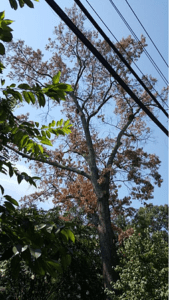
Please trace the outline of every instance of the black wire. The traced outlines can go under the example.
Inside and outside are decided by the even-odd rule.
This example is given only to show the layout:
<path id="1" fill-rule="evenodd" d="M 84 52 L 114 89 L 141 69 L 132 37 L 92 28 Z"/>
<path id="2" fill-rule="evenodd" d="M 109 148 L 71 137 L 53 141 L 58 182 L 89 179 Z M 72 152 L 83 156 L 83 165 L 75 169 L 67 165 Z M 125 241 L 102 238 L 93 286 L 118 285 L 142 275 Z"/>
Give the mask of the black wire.
<path id="1" fill-rule="evenodd" d="M 146 55 L 148 57 L 152 64 L 154 66 L 158 73 L 161 77 L 167 86 L 168 86 L 168 81 L 163 74 L 156 64 L 151 56 L 148 52 L 143 46 L 142 48 Z M 112 5 L 123 21 L 129 30 L 138 42 L 140 42 L 139 38 L 137 36 L 128 23 L 120 12 L 116 6 L 113 2 L 112 0 L 109 0 Z"/>
<path id="2" fill-rule="evenodd" d="M 91 8 L 95 13 L 100 20 L 111 34 L 114 38 L 116 41 L 127 55 L 132 61 L 133 63 L 143 76 L 150 85 L 151 85 L 150 81 L 148 79 L 137 65 L 131 57 L 129 57 L 128 53 L 124 47 L 120 44 L 118 40 L 109 28 L 98 14 L 91 4 L 87 1 L 89 0 L 86 0 L 86 1 Z M 159 94 L 156 89 L 152 86 L 153 90 L 155 91 L 162 101 L 167 107 L 168 109 L 168 105 L 164 102 L 163 98 Z"/>
<path id="3" fill-rule="evenodd" d="M 94 55 L 110 73 L 115 79 L 122 87 L 131 97 L 143 110 L 164 133 L 168 136 L 168 132 L 167 130 L 158 120 L 151 112 L 138 98 L 134 93 L 129 87 L 114 70 L 111 66 L 98 51 L 90 42 L 84 35 L 75 25 L 64 12 L 53 0 L 45 0 L 51 7 L 60 17 L 73 32 Z"/>
<path id="4" fill-rule="evenodd" d="M 110 46 L 120 58 L 127 67 L 139 82 L 151 97 L 154 101 L 167 117 L 168 117 L 168 114 L 158 101 L 157 101 L 155 97 L 149 90 L 144 83 L 140 78 L 135 72 L 130 65 L 124 58 L 122 55 L 115 46 L 110 40 L 100 27 L 95 21 L 93 18 L 86 9 L 83 5 L 79 0 L 74 0 L 76 3 L 87 17 L 99 32 Z M 89 2 L 87 0 L 85 1 Z"/>
<path id="5" fill-rule="evenodd" d="M 134 11 L 131 6 L 128 2 L 129 1 L 125 0 L 127 4 L 133 13 L 140 24 L 144 30 L 154 46 L 163 60 L 167 66 L 168 67 L 169 67 L 168 64 L 159 50 L 151 38 L 147 31 L 143 25 Z"/>

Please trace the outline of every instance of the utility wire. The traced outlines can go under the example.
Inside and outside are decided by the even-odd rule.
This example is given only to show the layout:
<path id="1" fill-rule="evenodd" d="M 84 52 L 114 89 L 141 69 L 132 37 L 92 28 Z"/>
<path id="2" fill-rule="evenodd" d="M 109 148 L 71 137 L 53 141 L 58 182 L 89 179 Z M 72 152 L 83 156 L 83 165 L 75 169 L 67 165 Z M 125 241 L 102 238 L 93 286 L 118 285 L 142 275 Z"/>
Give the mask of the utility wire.
<path id="1" fill-rule="evenodd" d="M 151 85 L 150 81 L 148 79 L 137 65 L 131 57 L 129 57 L 128 53 L 124 47 L 120 44 L 118 40 L 109 28 L 98 14 L 91 4 L 90 4 L 88 0 L 86 0 L 86 1 L 91 8 L 95 13 L 100 20 L 111 34 L 113 36 L 117 43 L 119 43 L 120 46 L 127 55 L 132 61 L 133 63 L 143 76 L 150 85 Z M 155 91 L 162 101 L 167 107 L 168 109 L 168 105 L 164 102 L 163 98 L 159 94 L 156 89 L 152 86 L 153 90 Z"/>
<path id="2" fill-rule="evenodd" d="M 149 59 L 157 71 L 158 73 L 161 77 L 167 86 L 168 86 L 168 81 L 161 71 L 158 67 L 157 65 L 151 56 L 148 52 L 143 46 L 142 48 L 146 55 Z M 128 23 L 118 9 L 112 0 L 109 0 L 112 5 L 123 21 L 132 34 L 139 43 L 140 41 L 139 39 Z"/>
<path id="3" fill-rule="evenodd" d="M 142 80 L 140 78 L 135 72 L 130 65 L 125 59 L 115 46 L 110 40 L 100 27 L 93 18 L 83 5 L 79 0 L 74 0 L 76 3 L 87 17 L 106 41 L 114 51 L 120 58 L 130 71 L 135 77 L 143 87 L 150 96 L 154 101 L 167 117 L 168 117 L 168 113 L 165 110 L 157 100 L 155 97 L 146 86 Z"/>
<path id="4" fill-rule="evenodd" d="M 98 51 L 90 42 L 84 35 L 75 25 L 64 12 L 53 0 L 45 0 L 51 7 L 60 17 L 73 32 L 94 55 L 110 73 L 115 79 L 122 87 L 131 97 L 143 110 L 164 133 L 168 136 L 168 132 L 167 130 L 158 120 L 151 112 L 138 98 L 134 93 L 129 87 L 120 77 L 114 70 L 111 66 Z"/>
<path id="5" fill-rule="evenodd" d="M 147 31 L 143 25 L 134 11 L 131 6 L 128 2 L 129 1 L 125 0 L 130 9 L 133 13 L 140 24 L 144 30 L 154 46 L 163 60 L 167 66 L 168 68 L 169 66 L 168 64 L 161 53 L 151 38 Z"/>

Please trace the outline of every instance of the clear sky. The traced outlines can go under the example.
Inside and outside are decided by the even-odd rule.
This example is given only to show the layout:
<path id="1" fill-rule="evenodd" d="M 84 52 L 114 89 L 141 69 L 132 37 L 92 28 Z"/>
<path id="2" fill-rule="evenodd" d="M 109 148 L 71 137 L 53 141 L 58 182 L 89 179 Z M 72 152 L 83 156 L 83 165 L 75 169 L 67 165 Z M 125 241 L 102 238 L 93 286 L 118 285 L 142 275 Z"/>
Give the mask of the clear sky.
<path id="1" fill-rule="evenodd" d="M 43 51 L 48 40 L 52 35 L 54 27 L 60 22 L 60 18 L 56 15 L 44 0 L 40 0 L 39 3 L 34 2 L 35 8 L 31 9 L 25 6 L 25 7 L 16 11 L 12 10 L 8 0 L 1 0 L 0 11 L 5 10 L 6 18 L 16 21 L 12 24 L 14 40 L 23 39 L 28 46 L 32 46 L 35 50 L 39 48 Z M 168 0 L 127 0 L 135 12 L 166 61 L 168 61 Z M 146 148 L 148 152 L 157 154 L 160 158 L 161 162 L 160 172 L 164 180 L 161 188 L 155 187 L 154 200 L 150 201 L 157 205 L 168 203 L 168 143 L 167 138 L 164 133 L 153 124 L 152 125 L 154 135 L 156 142 L 154 143 L 150 142 Z M 109 0 L 89 0 L 90 3 L 113 33 L 118 40 L 131 34 L 114 9 Z M 114 3 L 132 28 L 136 35 L 140 38 L 141 34 L 146 35 L 139 23 L 128 6 L 125 0 L 113 0 Z M 9 181 L 6 176 L 0 175 L 0 179 L 6 189 L 6 193 L 11 194 L 14 198 L 18 199 L 26 193 L 30 193 L 32 190 L 27 184 L 22 184 L 18 187 L 14 181 Z M 138 65 L 144 74 L 150 74 L 158 79 L 157 89 L 160 91 L 163 86 L 165 85 L 161 78 L 149 61 L 145 55 Z M 148 45 L 147 50 L 150 54 L 164 75 L 168 78 L 168 72 L 167 67 L 147 36 L 147 41 Z M 112 41 L 115 42 L 114 38 L 110 34 L 91 9 L 85 0 L 80 2 L 82 2 Z M 75 1 L 72 0 L 56 0 L 57 4 L 63 9 L 66 7 L 71 7 Z M 158 119 L 167 127 L 167 119 L 161 112 Z M 56 120 L 60 118 L 59 111 L 55 118 Z M 89 24 L 89 28 L 93 29 L 93 25 Z M 140 75 L 138 71 L 136 70 L 139 76 Z M 37 115 L 40 113 L 37 110 Z"/>

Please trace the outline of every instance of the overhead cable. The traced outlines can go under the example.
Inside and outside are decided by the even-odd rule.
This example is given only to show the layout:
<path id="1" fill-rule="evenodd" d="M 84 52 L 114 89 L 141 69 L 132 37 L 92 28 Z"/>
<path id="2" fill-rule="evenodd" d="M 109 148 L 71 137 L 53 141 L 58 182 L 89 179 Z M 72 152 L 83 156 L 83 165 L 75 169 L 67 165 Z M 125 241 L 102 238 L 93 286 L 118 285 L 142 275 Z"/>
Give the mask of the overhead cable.
<path id="1" fill-rule="evenodd" d="M 151 83 L 147 77 L 146 78 L 144 74 L 141 70 L 137 65 L 134 60 L 134 59 L 131 58 L 125 48 L 120 44 L 118 40 L 110 29 L 105 23 L 102 19 L 98 14 L 91 4 L 90 4 L 88 0 L 86 0 L 86 1 L 91 8 L 100 20 L 111 34 L 113 36 L 117 43 L 119 43 L 120 46 L 126 54 L 132 61 L 133 63 L 143 76 L 150 85 L 151 85 Z M 153 85 L 152 88 L 155 91 L 162 101 L 167 107 L 168 109 L 168 106 L 161 96 L 154 87 Z"/>
<path id="2" fill-rule="evenodd" d="M 167 86 L 168 86 L 168 81 L 157 65 L 151 56 L 145 48 L 144 47 L 142 48 L 146 55 L 149 59 L 157 71 L 158 73 L 161 77 Z M 138 42 L 140 42 L 139 38 L 137 36 L 130 26 L 126 20 L 120 12 L 112 0 L 109 0 L 112 5 L 116 11 L 127 27 Z"/>
<path id="3" fill-rule="evenodd" d="M 130 9 L 133 13 L 143 29 L 146 33 L 149 38 L 156 49 L 163 60 L 167 66 L 168 67 L 169 67 L 168 64 L 159 50 L 151 38 L 147 31 L 143 25 L 134 11 L 131 6 L 128 2 L 129 1 L 125 0 Z"/>
<path id="4" fill-rule="evenodd" d="M 100 27 L 93 18 L 83 5 L 79 0 L 74 0 L 76 3 L 87 17 L 95 27 L 98 31 L 103 37 L 105 40 L 110 46 L 114 51 L 120 58 L 130 71 L 135 77 L 146 91 L 154 101 L 167 117 L 168 117 L 168 113 L 165 110 L 157 100 L 155 97 L 136 73 L 130 65 L 125 59 L 115 46 L 110 40 Z"/>
<path id="5" fill-rule="evenodd" d="M 45 0 L 50 6 L 60 17 L 73 32 L 93 54 L 102 64 L 109 72 L 122 87 L 131 97 L 143 110 L 164 133 L 168 136 L 168 132 L 167 130 L 158 120 L 151 112 L 138 98 L 134 93 L 129 87 L 114 70 L 111 66 L 98 51 L 90 42 L 84 35 L 75 25 L 64 12 L 55 2 L 54 0 Z"/>

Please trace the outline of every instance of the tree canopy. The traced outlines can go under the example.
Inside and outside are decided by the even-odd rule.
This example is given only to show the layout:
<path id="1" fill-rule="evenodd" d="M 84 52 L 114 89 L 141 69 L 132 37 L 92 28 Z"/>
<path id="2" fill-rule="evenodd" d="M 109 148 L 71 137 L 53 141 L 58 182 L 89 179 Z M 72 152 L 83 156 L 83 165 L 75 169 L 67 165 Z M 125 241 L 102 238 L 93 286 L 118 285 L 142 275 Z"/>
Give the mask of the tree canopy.
<path id="1" fill-rule="evenodd" d="M 75 35 L 62 22 L 54 29 L 54 38 L 49 38 L 49 42 L 46 46 L 46 50 L 51 52 L 51 58 L 47 61 L 43 61 L 43 54 L 40 48 L 36 51 L 25 45 L 23 41 L 9 43 L 8 51 L 12 50 L 13 55 L 6 58 L 6 62 L 10 65 L 11 70 L 9 74 L 9 78 L 23 83 L 17 87 L 22 90 L 22 95 L 25 101 L 31 105 L 38 105 L 43 106 L 46 97 L 52 98 L 52 109 L 57 108 L 58 99 L 67 99 L 63 103 L 63 112 L 70 123 L 57 122 L 60 131 L 67 126 L 69 131 L 69 123 L 74 124 L 70 134 L 61 139 L 57 139 L 58 127 L 53 123 L 39 129 L 38 124 L 32 123 L 31 130 L 26 129 L 30 133 L 22 139 L 19 135 L 12 141 L 13 135 L 6 142 L 5 147 L 11 155 L 16 154 L 32 162 L 32 169 L 38 176 L 41 172 L 42 179 L 39 185 L 39 191 L 21 200 L 28 205 L 35 203 L 38 198 L 41 202 L 52 198 L 54 205 L 61 205 L 63 212 L 73 209 L 78 213 L 83 207 L 84 217 L 91 225 L 96 227 L 99 239 L 102 263 L 104 287 L 112 290 L 111 281 L 115 282 L 120 278 L 116 267 L 119 261 L 117 250 L 117 231 L 120 239 L 129 236 L 134 232 L 131 228 L 126 228 L 125 232 L 117 226 L 115 221 L 118 215 L 126 217 L 133 215 L 134 211 L 131 205 L 131 200 L 138 200 L 145 202 L 153 198 L 154 185 L 161 186 L 162 179 L 159 173 L 160 160 L 155 154 L 146 152 L 143 147 L 143 142 L 146 143 L 151 135 L 151 130 L 148 125 L 146 115 L 89 51 Z M 71 19 L 113 67 L 121 77 L 134 91 L 142 101 L 154 114 L 158 114 L 158 109 L 149 96 L 137 83 L 130 73 L 113 52 L 104 40 L 100 40 L 97 32 L 85 29 L 85 16 L 74 6 L 66 11 Z M 116 46 L 130 64 L 139 60 L 146 45 L 146 41 L 143 35 L 138 43 L 130 36 L 121 40 Z M 51 132 L 56 135 L 53 140 L 54 147 L 50 150 L 46 147 L 42 150 L 41 145 L 29 147 L 31 137 L 38 139 L 41 143 L 45 140 L 50 140 Z M 153 89 L 156 85 L 157 80 L 151 76 L 146 75 L 142 79 L 151 92 L 156 96 Z M 159 95 L 167 102 L 167 90 L 163 89 Z M 23 116 L 20 126 L 27 126 L 27 118 Z M 19 127 L 14 134 L 24 131 L 25 127 Z M 10 94 L 14 87 L 8 87 L 6 94 Z M 18 101 L 18 96 L 13 92 L 12 96 Z M 68 80 L 73 90 L 66 84 Z M 118 289 L 112 287 L 118 295 Z M 62 83 L 58 83 L 59 75 Z"/>

